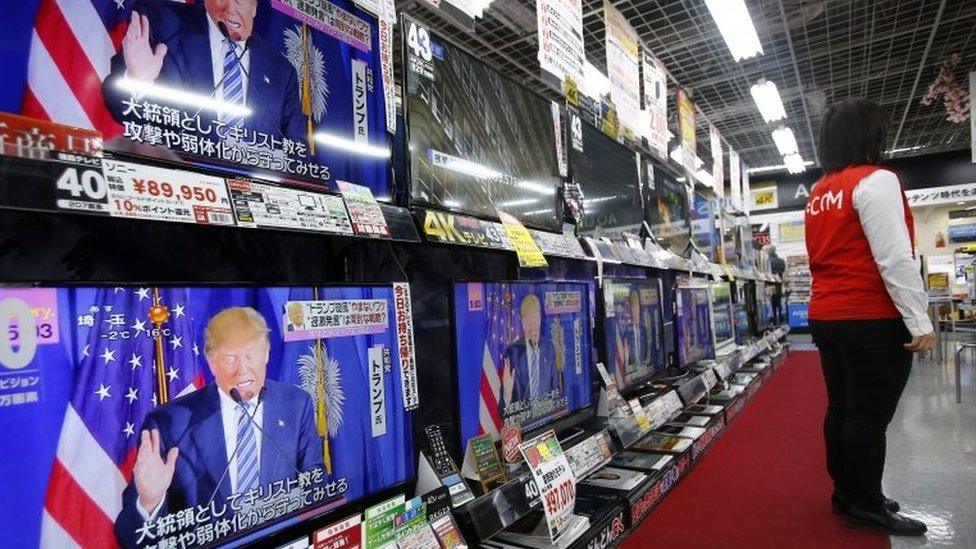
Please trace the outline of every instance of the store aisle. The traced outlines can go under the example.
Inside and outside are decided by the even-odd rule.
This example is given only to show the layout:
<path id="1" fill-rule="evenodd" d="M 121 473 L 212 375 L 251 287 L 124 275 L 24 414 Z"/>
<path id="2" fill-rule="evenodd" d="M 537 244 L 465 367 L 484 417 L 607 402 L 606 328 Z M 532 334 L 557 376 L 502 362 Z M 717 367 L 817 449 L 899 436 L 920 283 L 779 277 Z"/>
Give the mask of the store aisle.
<path id="1" fill-rule="evenodd" d="M 889 548 L 889 537 L 878 533 L 850 529 L 829 510 L 830 482 L 825 469 L 821 426 L 826 400 L 816 352 L 804 351 L 794 353 L 703 459 L 625 543 L 624 548 L 667 547 L 787 547 L 791 549 L 832 547 Z"/>

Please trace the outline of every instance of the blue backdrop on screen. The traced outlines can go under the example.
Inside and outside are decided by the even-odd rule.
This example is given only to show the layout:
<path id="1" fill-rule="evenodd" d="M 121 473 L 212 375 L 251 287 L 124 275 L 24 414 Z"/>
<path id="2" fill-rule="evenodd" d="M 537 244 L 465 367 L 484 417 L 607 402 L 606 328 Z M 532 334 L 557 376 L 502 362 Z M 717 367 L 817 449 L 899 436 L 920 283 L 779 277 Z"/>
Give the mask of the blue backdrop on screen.
<path id="1" fill-rule="evenodd" d="M 154 339 L 146 334 L 154 328 L 147 316 L 152 303 L 153 289 L 128 286 L 121 288 L 66 288 L 30 290 L 29 305 L 53 303 L 59 341 L 39 345 L 33 361 L 18 370 L 0 364 L 0 447 L 5 457 L 0 466 L 0 530 L 5 531 L 5 544 L 14 547 L 39 546 L 44 509 L 55 519 L 76 490 L 65 479 L 65 469 L 83 489 L 98 489 L 104 500 L 98 503 L 106 515 L 119 512 L 117 497 L 131 473 L 139 430 L 147 412 L 154 408 Z M 266 378 L 298 386 L 313 395 L 316 389 L 316 340 L 282 342 L 285 305 L 288 301 L 377 299 L 386 301 L 388 325 L 377 333 L 323 338 L 320 357 L 328 403 L 328 441 L 333 471 L 328 480 L 346 479 L 345 499 L 355 500 L 410 479 L 414 473 L 410 414 L 403 407 L 392 287 L 386 286 L 319 288 L 317 297 L 312 288 L 233 288 L 201 287 L 160 289 L 160 298 L 170 311 L 163 342 L 169 397 L 213 382 L 204 354 L 204 328 L 211 317 L 228 306 L 254 307 L 269 323 L 271 347 Z M 385 434 L 373 436 L 367 348 L 385 347 L 391 368 L 382 375 L 385 407 Z M 91 480 L 78 475 L 113 462 L 118 467 Z M 7 398 L 27 386 L 37 397 Z M 92 508 L 77 507 L 70 511 L 83 521 Z M 81 439 L 86 452 L 68 451 Z M 85 425 L 81 435 L 70 426 Z M 9 298 L 8 290 L 0 289 L 0 298 Z"/>
<path id="2" fill-rule="evenodd" d="M 678 309 L 676 314 L 678 329 L 679 361 L 681 365 L 686 365 L 715 356 L 713 329 L 710 309 L 709 290 L 707 286 L 697 286 L 695 287 L 679 287 L 677 291 L 677 301 Z"/>
<path id="3" fill-rule="evenodd" d="M 167 0 L 78 0 L 62 4 L 49 0 L 29 0 L 6 6 L 0 36 L 0 110 L 102 131 L 109 149 L 120 147 L 111 141 L 124 131 L 102 94 L 101 83 L 113 73 L 111 59 L 119 49 L 133 8 L 152 14 L 169 13 L 180 8 L 180 13 L 203 12 L 202 0 L 189 9 Z M 368 25 L 370 37 L 368 52 L 307 26 L 307 42 L 302 42 L 302 24 L 272 7 L 270 0 L 259 0 L 248 52 L 255 82 L 265 81 L 265 87 L 247 85 L 246 103 L 253 111 L 244 125 L 256 124 L 266 133 L 278 136 L 299 132 L 307 140 L 307 120 L 312 119 L 311 133 L 322 132 L 349 140 L 362 140 L 379 147 L 388 147 L 377 20 L 347 0 L 330 2 Z M 390 179 L 388 159 L 353 154 L 317 143 L 315 152 L 307 160 L 329 168 L 328 186 L 334 189 L 337 178 L 369 186 L 379 198 L 390 197 Z M 366 135 L 356 136 L 357 118 L 354 106 L 353 59 L 365 63 L 369 90 L 364 97 Z M 170 23 L 169 36 L 178 36 L 167 55 L 171 59 L 203 59 L 198 47 L 188 47 L 189 23 Z M 179 70 L 164 68 L 162 76 L 178 73 L 190 81 L 191 65 L 209 66 L 209 55 L 206 63 L 194 61 Z M 273 105 L 283 101 L 285 111 L 299 115 L 273 120 L 267 113 Z M 307 75 L 309 101 L 302 111 L 300 72 Z M 152 39 L 167 32 L 163 17 L 154 17 Z M 300 85 L 282 86 L 288 70 Z M 184 145 L 170 147 L 189 153 Z M 210 94 L 213 88 L 208 86 L 200 94 Z M 264 48 L 258 47 L 255 40 L 268 45 Z"/>
<path id="4" fill-rule="evenodd" d="M 455 283 L 454 293 L 460 429 L 462 448 L 471 437 L 486 433 L 495 437 L 505 424 L 516 424 L 528 431 L 591 404 L 590 358 L 592 350 L 588 284 L 582 283 L 499 283 L 480 283 Z M 506 375 L 511 379 L 511 388 L 506 387 Z"/>

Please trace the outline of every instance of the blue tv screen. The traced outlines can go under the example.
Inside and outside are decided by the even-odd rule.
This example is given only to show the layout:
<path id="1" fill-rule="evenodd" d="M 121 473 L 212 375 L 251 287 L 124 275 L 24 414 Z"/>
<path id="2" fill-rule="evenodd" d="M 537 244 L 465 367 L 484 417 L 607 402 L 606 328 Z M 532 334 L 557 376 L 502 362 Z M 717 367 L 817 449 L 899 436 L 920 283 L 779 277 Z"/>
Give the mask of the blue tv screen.
<path id="1" fill-rule="evenodd" d="M 588 284 L 572 282 L 457 282 L 454 287 L 454 307 L 461 437 L 462 447 L 474 436 L 489 434 L 497 439 L 503 426 L 514 425 L 528 432 L 591 405 L 591 335 Z"/>
<path id="2" fill-rule="evenodd" d="M 703 286 L 682 286 L 677 289 L 676 298 L 676 314 L 678 330 L 679 359 L 680 365 L 689 365 L 704 359 L 715 358 L 712 320 L 710 310 L 709 287 Z"/>
<path id="3" fill-rule="evenodd" d="M 664 366 L 663 324 L 663 311 L 660 281 L 656 279 L 605 279 L 603 288 L 604 308 L 603 334 L 604 338 L 605 364 L 608 370 L 615 378 L 621 391 L 652 377 L 656 371 Z"/>
<path id="4" fill-rule="evenodd" d="M 402 299 L 406 285 L 317 287 L 94 287 L 0 288 L 0 308 L 12 339 L 0 352 L 0 443 L 5 458 L 0 473 L 0 508 L 17 511 L 0 515 L 0 525 L 10 546 L 62 545 L 68 540 L 92 546 L 142 546 L 184 541 L 215 546 L 249 533 L 279 526 L 301 512 L 323 512 L 403 483 L 414 476 L 411 415 L 404 402 L 414 400 L 416 383 L 410 367 L 413 355 L 409 318 L 409 300 Z"/>

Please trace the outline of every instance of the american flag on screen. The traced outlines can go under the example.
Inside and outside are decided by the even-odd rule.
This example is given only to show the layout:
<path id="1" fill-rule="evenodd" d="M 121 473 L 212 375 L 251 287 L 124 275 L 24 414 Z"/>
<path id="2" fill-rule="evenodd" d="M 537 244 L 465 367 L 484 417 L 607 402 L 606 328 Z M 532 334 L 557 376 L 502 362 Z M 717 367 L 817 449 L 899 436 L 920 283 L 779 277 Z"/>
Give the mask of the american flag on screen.
<path id="1" fill-rule="evenodd" d="M 117 547 L 113 526 L 122 506 L 122 492 L 131 478 L 141 427 L 146 416 L 157 404 L 156 377 L 157 352 L 154 326 L 148 317 L 155 302 L 153 288 L 99 288 L 90 303 L 79 303 L 78 328 L 80 348 L 74 367 L 76 374 L 72 396 L 66 411 L 46 496 L 41 535 L 41 547 Z M 196 367 L 204 347 L 195 340 L 197 318 L 190 312 L 186 289 L 159 289 L 159 303 L 168 310 L 168 320 L 161 325 L 163 362 L 170 400 L 204 385 L 203 373 Z"/>
<path id="2" fill-rule="evenodd" d="M 479 407 L 479 435 L 489 434 L 497 441 L 504 422 L 499 405 L 502 395 L 503 356 L 508 346 L 514 339 L 515 322 L 513 309 L 514 297 L 507 284 L 485 284 L 483 297 L 487 321 L 485 344 L 483 352 Z"/>
<path id="3" fill-rule="evenodd" d="M 135 0 L 42 0 L 34 24 L 29 55 L 27 88 L 24 95 L 23 114 L 31 117 L 98 131 L 108 140 L 121 134 L 121 125 L 114 120 L 106 107 L 101 89 L 102 83 L 109 74 L 111 59 L 119 49 L 129 21 Z"/>

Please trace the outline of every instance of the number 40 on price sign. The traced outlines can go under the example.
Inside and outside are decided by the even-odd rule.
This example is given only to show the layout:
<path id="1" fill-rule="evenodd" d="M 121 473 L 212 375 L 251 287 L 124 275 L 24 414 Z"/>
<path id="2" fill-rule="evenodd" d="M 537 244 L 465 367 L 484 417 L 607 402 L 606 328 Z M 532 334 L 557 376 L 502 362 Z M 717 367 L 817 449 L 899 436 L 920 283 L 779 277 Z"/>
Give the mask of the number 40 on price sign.
<path id="1" fill-rule="evenodd" d="M 550 537 L 553 542 L 561 535 L 567 525 L 575 507 L 576 479 L 554 431 L 550 430 L 521 444 L 519 448 L 529 466 L 533 478 L 539 489 Z"/>

